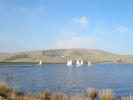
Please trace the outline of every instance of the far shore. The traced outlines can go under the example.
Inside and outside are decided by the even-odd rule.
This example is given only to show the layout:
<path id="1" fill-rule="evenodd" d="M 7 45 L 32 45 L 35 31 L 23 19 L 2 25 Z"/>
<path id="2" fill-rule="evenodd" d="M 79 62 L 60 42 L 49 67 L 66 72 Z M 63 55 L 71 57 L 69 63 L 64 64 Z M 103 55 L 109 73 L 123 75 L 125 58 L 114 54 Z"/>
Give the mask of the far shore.
<path id="1" fill-rule="evenodd" d="M 37 65 L 39 63 L 37 62 L 0 62 L 0 65 Z M 118 63 L 112 62 L 95 62 L 91 64 L 133 64 L 133 62 L 116 62 Z M 64 62 L 44 62 L 41 64 L 67 64 Z M 83 63 L 86 64 L 88 63 Z"/>

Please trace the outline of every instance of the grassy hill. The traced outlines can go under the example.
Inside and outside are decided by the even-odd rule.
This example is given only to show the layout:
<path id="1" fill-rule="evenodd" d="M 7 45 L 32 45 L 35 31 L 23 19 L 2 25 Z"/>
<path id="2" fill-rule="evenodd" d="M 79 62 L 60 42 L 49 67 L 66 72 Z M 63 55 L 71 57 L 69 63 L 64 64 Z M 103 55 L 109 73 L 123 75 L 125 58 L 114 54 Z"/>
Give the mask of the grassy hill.
<path id="1" fill-rule="evenodd" d="M 92 49 L 56 49 L 54 50 L 48 50 L 32 51 L 16 53 L 10 54 L 12 53 L 0 53 L 0 62 L 7 63 L 7 62 L 14 63 L 38 63 L 40 59 L 41 61 L 42 59 L 43 63 L 66 63 L 68 59 L 73 59 L 71 60 L 76 61 L 77 58 L 82 60 L 87 63 L 90 59 L 92 63 L 133 63 L 133 56 L 131 55 L 123 55 L 115 54 L 108 52 L 100 50 Z"/>

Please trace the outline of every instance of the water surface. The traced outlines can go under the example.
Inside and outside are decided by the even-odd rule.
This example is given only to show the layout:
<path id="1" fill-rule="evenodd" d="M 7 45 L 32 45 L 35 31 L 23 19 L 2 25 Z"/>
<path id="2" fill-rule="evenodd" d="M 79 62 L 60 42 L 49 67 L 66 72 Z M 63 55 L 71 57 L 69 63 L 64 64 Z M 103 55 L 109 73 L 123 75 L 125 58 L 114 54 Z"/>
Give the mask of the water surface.
<path id="1" fill-rule="evenodd" d="M 118 94 L 126 94 L 133 93 L 133 64 L 96 64 L 90 67 L 86 65 L 78 67 L 72 66 L 74 67 L 68 67 L 64 64 L 46 64 L 41 67 L 40 67 L 36 65 L 0 65 L 0 81 L 4 81 L 5 82 L 11 87 L 23 92 L 30 92 L 39 93 L 47 90 L 48 91 L 53 92 L 59 90 L 67 94 L 84 93 L 86 92 L 87 88 L 94 88 L 97 90 L 108 88 L 111 89 Z"/>

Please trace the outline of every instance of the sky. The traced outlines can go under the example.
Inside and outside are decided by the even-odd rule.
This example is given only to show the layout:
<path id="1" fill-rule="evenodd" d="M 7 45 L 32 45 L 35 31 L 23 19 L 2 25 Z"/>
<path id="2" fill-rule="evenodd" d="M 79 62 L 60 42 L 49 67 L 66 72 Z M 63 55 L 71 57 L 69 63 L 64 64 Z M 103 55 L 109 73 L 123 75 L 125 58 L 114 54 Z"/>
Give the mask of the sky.
<path id="1" fill-rule="evenodd" d="M 133 54 L 133 9 L 133 0 L 0 0 L 0 52 L 17 52 L 35 50 L 57 49 L 70 48 L 77 48 L 98 49 L 108 51 L 113 53 L 126 54 Z"/>

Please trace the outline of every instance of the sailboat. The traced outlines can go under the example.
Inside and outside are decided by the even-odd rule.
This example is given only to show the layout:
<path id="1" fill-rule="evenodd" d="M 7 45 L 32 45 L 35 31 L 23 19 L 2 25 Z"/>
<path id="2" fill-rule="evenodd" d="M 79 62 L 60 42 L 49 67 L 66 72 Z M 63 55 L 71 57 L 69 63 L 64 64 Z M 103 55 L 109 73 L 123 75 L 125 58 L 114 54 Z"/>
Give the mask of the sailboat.
<path id="1" fill-rule="evenodd" d="M 38 65 L 42 66 L 40 65 L 42 65 L 42 61 L 40 60 Z"/>
<path id="2" fill-rule="evenodd" d="M 81 60 L 80 64 L 83 65 L 83 61 Z"/>
<path id="3" fill-rule="evenodd" d="M 92 66 L 91 62 L 89 60 L 88 62 L 88 66 Z"/>
<path id="4" fill-rule="evenodd" d="M 81 65 L 79 61 L 79 59 L 77 59 L 76 65 L 77 67 Z"/>
<path id="5" fill-rule="evenodd" d="M 72 60 L 68 60 L 67 62 L 67 66 L 74 66 L 72 64 Z"/>

